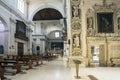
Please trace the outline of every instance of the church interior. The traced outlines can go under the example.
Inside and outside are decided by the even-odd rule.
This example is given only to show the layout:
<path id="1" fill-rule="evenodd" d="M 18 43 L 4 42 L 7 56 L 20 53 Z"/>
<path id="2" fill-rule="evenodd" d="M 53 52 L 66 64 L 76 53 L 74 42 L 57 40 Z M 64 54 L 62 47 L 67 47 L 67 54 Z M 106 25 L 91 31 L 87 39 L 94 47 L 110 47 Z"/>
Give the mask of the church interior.
<path id="1" fill-rule="evenodd" d="M 115 80 L 115 79 L 119 80 L 120 68 L 120 4 L 120 0 L 0 0 L 0 39 L 1 37 L 0 44 L 0 79 L 3 80 L 60 80 Z"/>

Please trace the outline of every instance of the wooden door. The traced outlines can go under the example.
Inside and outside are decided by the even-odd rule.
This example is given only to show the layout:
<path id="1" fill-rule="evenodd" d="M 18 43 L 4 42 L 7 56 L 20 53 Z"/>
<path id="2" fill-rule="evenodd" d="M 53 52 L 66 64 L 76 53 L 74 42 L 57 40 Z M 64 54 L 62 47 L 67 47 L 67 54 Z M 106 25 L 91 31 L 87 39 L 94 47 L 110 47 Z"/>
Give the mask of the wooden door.
<path id="1" fill-rule="evenodd" d="M 18 55 L 23 55 L 24 51 L 24 44 L 19 42 L 18 43 Z"/>

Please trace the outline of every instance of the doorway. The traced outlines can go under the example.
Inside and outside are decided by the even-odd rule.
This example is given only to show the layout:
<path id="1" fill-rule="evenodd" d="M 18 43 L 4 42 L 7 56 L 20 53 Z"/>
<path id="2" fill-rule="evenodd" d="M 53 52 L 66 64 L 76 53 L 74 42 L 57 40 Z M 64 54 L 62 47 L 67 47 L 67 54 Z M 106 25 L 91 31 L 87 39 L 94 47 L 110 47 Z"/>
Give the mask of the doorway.
<path id="1" fill-rule="evenodd" d="M 18 55 L 22 56 L 24 52 L 24 44 L 19 42 L 18 43 Z"/>
<path id="2" fill-rule="evenodd" d="M 38 46 L 36 47 L 37 55 L 40 55 L 40 47 Z"/>
<path id="3" fill-rule="evenodd" d="M 99 53 L 100 55 L 99 50 L 99 46 L 95 45 L 93 46 L 91 46 L 91 53 L 92 57 L 90 58 L 92 58 L 91 65 L 94 66 L 99 66 Z"/>
<path id="4" fill-rule="evenodd" d="M 105 66 L 106 65 L 105 56 L 105 45 L 103 44 L 99 44 L 101 45 L 92 45 L 91 48 L 91 66 L 97 67 L 100 66 Z"/>

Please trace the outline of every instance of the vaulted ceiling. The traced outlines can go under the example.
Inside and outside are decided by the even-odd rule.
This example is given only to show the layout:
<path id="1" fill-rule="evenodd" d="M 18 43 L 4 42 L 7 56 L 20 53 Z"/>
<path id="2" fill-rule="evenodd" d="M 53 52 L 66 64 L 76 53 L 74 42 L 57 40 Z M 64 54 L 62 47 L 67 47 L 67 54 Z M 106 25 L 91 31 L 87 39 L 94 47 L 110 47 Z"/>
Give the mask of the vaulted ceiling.
<path id="1" fill-rule="evenodd" d="M 43 9 L 39 11 L 34 15 L 33 20 L 33 21 L 42 20 L 58 20 L 63 18 L 63 17 L 60 12 L 54 9 L 50 8 L 46 8 L 44 9 Z"/>

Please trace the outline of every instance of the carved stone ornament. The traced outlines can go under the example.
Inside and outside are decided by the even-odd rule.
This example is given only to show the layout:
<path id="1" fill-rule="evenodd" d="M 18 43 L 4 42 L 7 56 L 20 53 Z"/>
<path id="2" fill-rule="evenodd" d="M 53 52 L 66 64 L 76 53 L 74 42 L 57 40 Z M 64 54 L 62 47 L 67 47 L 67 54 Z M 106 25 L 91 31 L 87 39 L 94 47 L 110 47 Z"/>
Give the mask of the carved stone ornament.
<path id="1" fill-rule="evenodd" d="M 93 17 L 94 13 L 92 9 L 88 9 L 86 16 L 87 16 L 87 29 L 88 29 L 91 28 L 89 29 L 94 28 L 94 18 Z"/>
<path id="2" fill-rule="evenodd" d="M 89 8 L 86 15 L 88 17 L 92 17 L 94 14 L 93 10 Z"/>
<path id="3" fill-rule="evenodd" d="M 74 30 L 77 31 L 75 30 L 81 31 L 81 26 L 80 22 L 76 21 L 77 22 L 73 22 L 72 25 L 72 30 Z"/>
<path id="4" fill-rule="evenodd" d="M 103 5 L 101 5 L 95 4 L 93 7 L 96 12 L 112 12 L 116 11 L 117 8 L 115 4 L 114 3 L 108 4 L 107 3 L 105 0 L 103 0 Z"/>
<path id="5" fill-rule="evenodd" d="M 88 29 L 87 32 L 87 36 L 95 36 L 95 30 L 91 28 L 92 29 Z"/>
<path id="6" fill-rule="evenodd" d="M 71 2 L 74 4 L 79 3 L 81 3 L 82 0 L 72 0 Z"/>
<path id="7" fill-rule="evenodd" d="M 82 52 L 81 49 L 77 48 L 76 49 L 72 51 L 72 56 L 82 56 Z"/>
<path id="8" fill-rule="evenodd" d="M 80 0 L 71 0 L 76 2 L 77 1 L 82 1 Z"/>
<path id="9" fill-rule="evenodd" d="M 119 16 L 120 18 L 120 8 L 118 8 L 116 12 L 118 18 Z"/>
<path id="10" fill-rule="evenodd" d="M 81 51 L 73 51 L 72 54 L 72 56 L 82 56 Z"/>
<path id="11" fill-rule="evenodd" d="M 81 13 L 79 3 L 77 6 L 76 4 L 71 6 L 72 8 L 71 12 L 72 10 L 72 18 L 75 19 L 79 19 L 81 14 L 79 13 Z"/>

